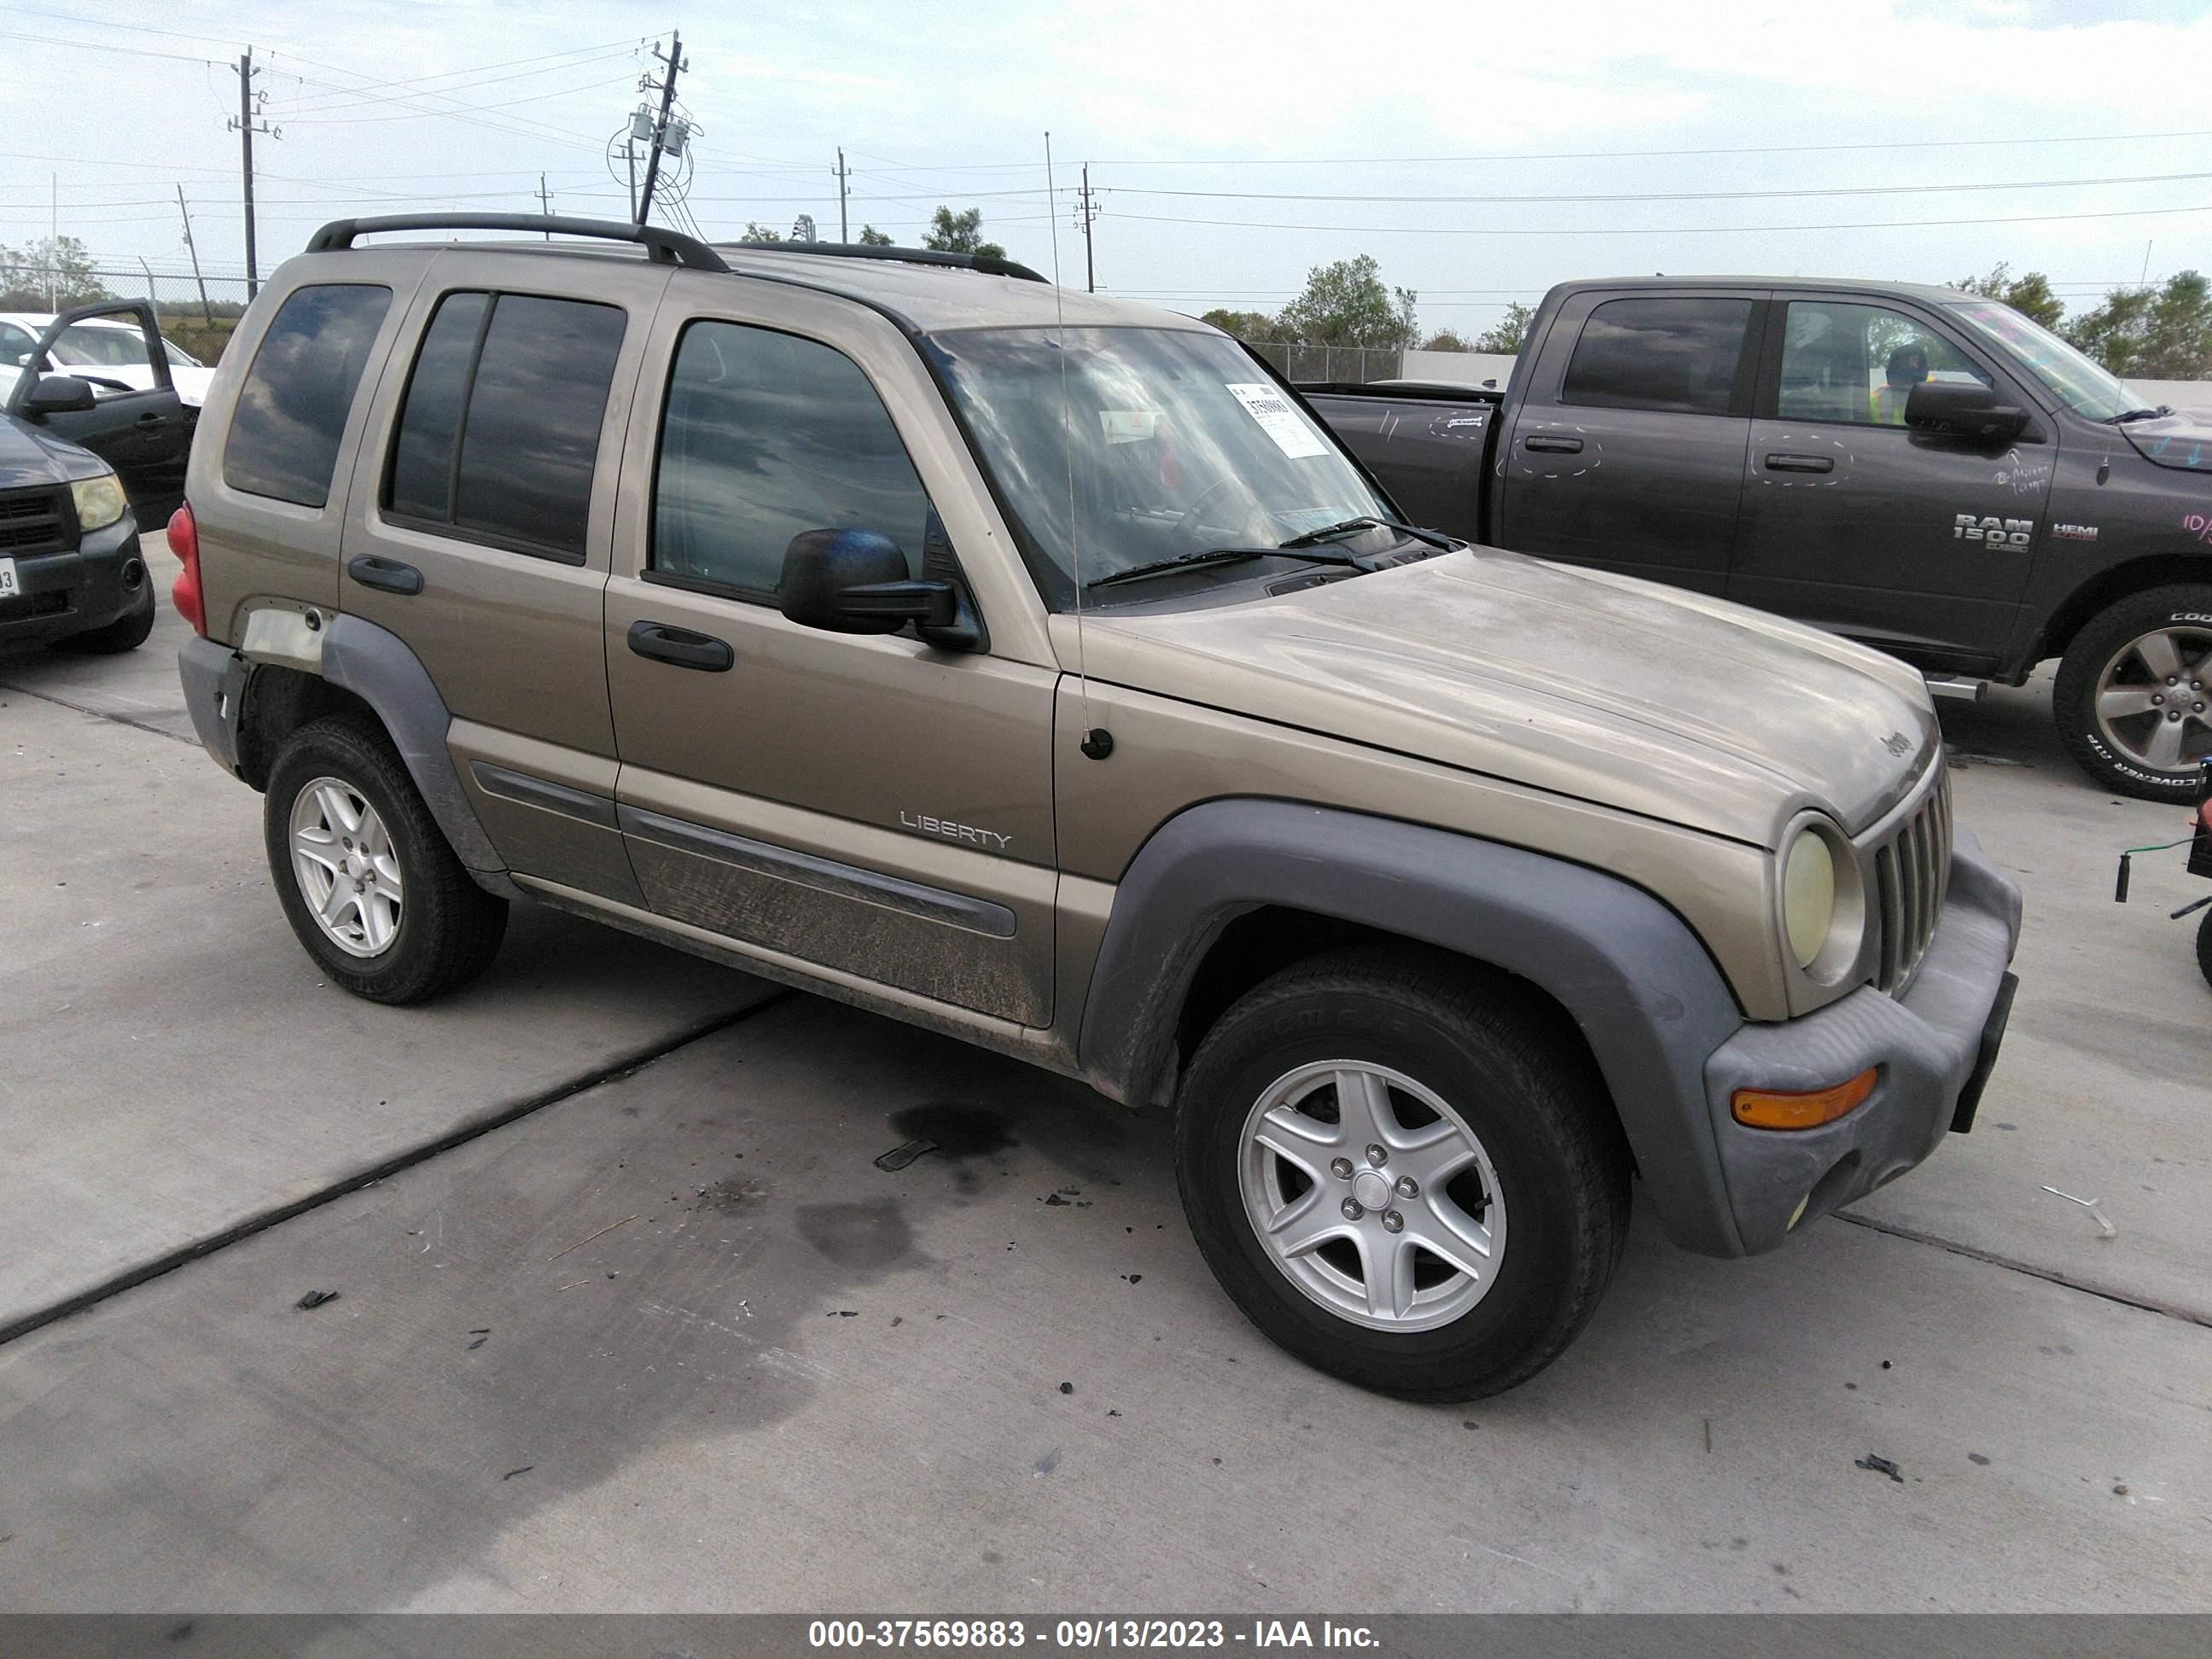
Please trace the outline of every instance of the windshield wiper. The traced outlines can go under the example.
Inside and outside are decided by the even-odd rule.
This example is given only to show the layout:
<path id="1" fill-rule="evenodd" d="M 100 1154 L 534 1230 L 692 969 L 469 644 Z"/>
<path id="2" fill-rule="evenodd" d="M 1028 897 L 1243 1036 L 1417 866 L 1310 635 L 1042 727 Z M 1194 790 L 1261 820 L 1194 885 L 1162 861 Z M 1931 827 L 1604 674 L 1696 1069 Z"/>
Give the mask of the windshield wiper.
<path id="1" fill-rule="evenodd" d="M 1370 528 L 1383 528 L 1440 549 L 1449 549 L 1462 544 L 1455 538 L 1393 520 L 1370 516 L 1352 518 L 1294 537 L 1281 544 L 1282 548 L 1293 550 L 1314 546 L 1321 543 Z"/>
<path id="2" fill-rule="evenodd" d="M 2142 420 L 2169 416 L 2173 412 L 2170 406 L 2161 405 L 2155 408 L 2140 408 L 2117 413 L 2107 419 L 2106 423 L 2118 425 Z"/>
<path id="3" fill-rule="evenodd" d="M 1144 563 L 1087 582 L 1086 588 L 1095 589 L 1206 565 L 1276 556 L 1288 556 L 1305 562 L 1340 566 L 1364 573 L 1370 568 L 1365 562 L 1352 556 L 1299 547 L 1291 543 L 1276 547 L 1261 548 L 1219 548 Z"/>

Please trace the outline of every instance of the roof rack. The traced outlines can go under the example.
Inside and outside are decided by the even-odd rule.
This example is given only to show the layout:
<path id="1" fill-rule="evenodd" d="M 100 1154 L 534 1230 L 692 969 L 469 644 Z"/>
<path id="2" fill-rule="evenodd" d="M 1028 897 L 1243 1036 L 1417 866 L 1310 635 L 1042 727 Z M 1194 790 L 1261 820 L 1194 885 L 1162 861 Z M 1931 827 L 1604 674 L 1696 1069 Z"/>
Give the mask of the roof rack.
<path id="1" fill-rule="evenodd" d="M 743 241 L 732 245 L 744 249 L 775 252 L 793 252 L 837 258 L 887 260 L 972 270 L 983 273 L 1039 283 L 1048 280 L 1034 270 L 1020 263 L 994 256 L 878 245 L 789 241 Z"/>
<path id="2" fill-rule="evenodd" d="M 448 212 L 384 216 L 331 221 L 315 232 L 307 243 L 308 252 L 345 250 L 362 234 L 416 230 L 497 230 L 537 233 L 625 242 L 646 247 L 651 261 L 715 272 L 726 272 L 729 267 L 714 248 L 696 238 L 660 228 L 620 222 L 542 215 Z"/>

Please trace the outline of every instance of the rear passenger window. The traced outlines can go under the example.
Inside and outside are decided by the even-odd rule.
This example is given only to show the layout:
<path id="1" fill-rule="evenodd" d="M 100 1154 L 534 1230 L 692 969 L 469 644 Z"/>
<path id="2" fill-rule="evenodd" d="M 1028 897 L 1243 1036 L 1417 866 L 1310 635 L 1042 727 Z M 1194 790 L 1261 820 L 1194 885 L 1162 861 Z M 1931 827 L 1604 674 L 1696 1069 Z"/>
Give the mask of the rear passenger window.
<path id="1" fill-rule="evenodd" d="M 1730 411 L 1752 307 L 1749 300 L 1657 297 L 1609 301 L 1593 309 L 1570 362 L 1560 398 L 1563 403 L 1593 406 L 1722 415 Z"/>
<path id="2" fill-rule="evenodd" d="M 392 290 L 381 285 L 331 284 L 301 287 L 287 297 L 264 337 L 236 401 L 223 453 L 223 480 L 233 489 L 320 509 L 326 505 L 346 421 L 373 343 L 391 303 Z"/>
<path id="3" fill-rule="evenodd" d="M 627 319 L 617 306 L 466 290 L 444 295 L 417 351 L 392 446 L 383 503 L 394 519 L 441 527 L 493 545 L 580 563 L 583 558 L 599 434 Z"/>
<path id="4" fill-rule="evenodd" d="M 785 550 L 794 535 L 815 528 L 862 529 L 889 536 L 912 556 L 921 546 L 931 505 L 887 411 L 872 386 L 852 360 L 828 346 L 764 328 L 702 320 L 685 330 L 672 370 L 659 456 L 650 563 L 653 573 L 764 596 L 776 592 Z"/>

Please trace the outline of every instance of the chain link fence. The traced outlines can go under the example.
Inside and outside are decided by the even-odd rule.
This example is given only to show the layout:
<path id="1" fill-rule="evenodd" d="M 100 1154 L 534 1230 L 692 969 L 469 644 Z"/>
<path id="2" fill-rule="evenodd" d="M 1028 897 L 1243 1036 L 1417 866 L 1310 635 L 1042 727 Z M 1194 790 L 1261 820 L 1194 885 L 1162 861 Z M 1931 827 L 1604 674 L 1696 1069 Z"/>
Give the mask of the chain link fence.
<path id="1" fill-rule="evenodd" d="M 69 270 L 65 281 L 41 282 L 36 269 L 26 267 L 9 272 L 14 280 L 0 285 L 0 310 L 40 314 L 105 300 L 150 300 L 165 337 L 210 367 L 216 363 L 248 301 L 247 283 L 242 276 L 210 276 L 202 280 L 191 274 L 115 265 Z"/>
<path id="2" fill-rule="evenodd" d="M 1244 342 L 1248 348 L 1273 366 L 1283 377 L 1295 384 L 1325 383 L 1356 384 L 1401 377 L 1404 353 L 1400 348 L 1362 348 L 1279 342 Z"/>

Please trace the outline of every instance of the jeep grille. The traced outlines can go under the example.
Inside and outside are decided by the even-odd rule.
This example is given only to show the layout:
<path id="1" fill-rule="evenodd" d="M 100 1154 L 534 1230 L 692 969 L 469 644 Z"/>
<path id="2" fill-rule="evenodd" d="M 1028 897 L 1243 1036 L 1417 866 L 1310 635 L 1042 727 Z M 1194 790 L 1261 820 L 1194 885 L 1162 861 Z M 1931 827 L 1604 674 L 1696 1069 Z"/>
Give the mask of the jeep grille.
<path id="1" fill-rule="evenodd" d="M 1874 849 L 1875 884 L 1880 929 L 1875 982 L 1880 989 L 1900 995 L 1911 981 L 1934 935 L 1948 889 L 1953 837 L 1952 806 L 1948 765 L 1939 751 L 1934 781 Z"/>

